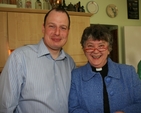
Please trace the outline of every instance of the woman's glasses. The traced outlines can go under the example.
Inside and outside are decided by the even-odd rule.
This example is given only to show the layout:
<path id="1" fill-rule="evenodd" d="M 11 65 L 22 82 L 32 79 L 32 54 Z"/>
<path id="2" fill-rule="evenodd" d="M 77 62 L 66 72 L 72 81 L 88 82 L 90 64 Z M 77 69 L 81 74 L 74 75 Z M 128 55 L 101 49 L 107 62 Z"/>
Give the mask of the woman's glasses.
<path id="1" fill-rule="evenodd" d="M 91 53 L 95 51 L 96 50 L 100 52 L 102 52 L 108 49 L 106 48 L 108 47 L 101 47 L 103 48 L 99 47 L 101 48 L 85 48 L 84 51 L 88 53 Z"/>

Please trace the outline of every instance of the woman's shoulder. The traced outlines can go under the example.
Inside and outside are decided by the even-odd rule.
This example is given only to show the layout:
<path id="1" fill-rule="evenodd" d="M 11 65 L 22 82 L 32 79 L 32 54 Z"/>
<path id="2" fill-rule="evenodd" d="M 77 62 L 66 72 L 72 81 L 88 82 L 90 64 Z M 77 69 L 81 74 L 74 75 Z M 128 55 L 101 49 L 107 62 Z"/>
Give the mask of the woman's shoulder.
<path id="1" fill-rule="evenodd" d="M 80 72 L 88 70 L 89 66 L 88 62 L 87 64 L 80 66 L 78 66 L 72 71 L 76 72 Z"/>
<path id="2" fill-rule="evenodd" d="M 113 62 L 113 61 L 109 59 L 108 61 L 109 63 L 108 64 L 112 70 L 114 67 L 117 71 L 117 69 L 121 70 L 125 70 L 123 71 L 128 70 L 134 70 L 136 68 L 132 66 L 133 65 L 119 63 Z"/>

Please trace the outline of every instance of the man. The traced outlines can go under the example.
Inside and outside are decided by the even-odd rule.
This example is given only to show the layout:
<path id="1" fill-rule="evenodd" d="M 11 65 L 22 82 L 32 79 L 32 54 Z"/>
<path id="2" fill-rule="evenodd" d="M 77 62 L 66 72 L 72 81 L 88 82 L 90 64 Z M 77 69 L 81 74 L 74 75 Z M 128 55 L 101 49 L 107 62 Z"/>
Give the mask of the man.
<path id="1" fill-rule="evenodd" d="M 70 25 L 70 18 L 68 14 L 64 9 L 57 8 L 49 11 L 45 16 L 44 20 L 43 29 L 44 36 L 38 44 L 34 45 L 29 45 L 19 48 L 12 52 L 1 74 L 0 79 L 0 113 L 57 113 L 68 113 L 68 96 L 70 87 L 71 75 L 71 71 L 75 68 L 75 64 L 73 60 L 69 55 L 64 52 L 62 48 L 65 44 L 67 42 Z"/>

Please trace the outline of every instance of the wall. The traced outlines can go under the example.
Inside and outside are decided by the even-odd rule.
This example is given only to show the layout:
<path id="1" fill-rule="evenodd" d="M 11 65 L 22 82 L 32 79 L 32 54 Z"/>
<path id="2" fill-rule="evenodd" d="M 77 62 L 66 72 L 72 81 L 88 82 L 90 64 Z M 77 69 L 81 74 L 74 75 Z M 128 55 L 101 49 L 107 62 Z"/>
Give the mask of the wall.
<path id="1" fill-rule="evenodd" d="M 141 26 L 126 26 L 124 27 L 124 31 L 125 41 L 124 39 L 125 43 L 125 59 L 126 57 L 125 62 L 126 64 L 133 65 L 137 71 L 137 66 L 139 62 L 141 59 L 141 51 L 140 53 L 141 49 Z"/>
<path id="2" fill-rule="evenodd" d="M 139 17 L 140 19 L 138 20 L 132 19 L 128 19 L 127 16 L 127 0 L 93 0 L 98 4 L 99 8 L 98 12 L 95 14 L 90 18 L 90 22 L 91 24 L 95 24 L 100 23 L 98 24 L 113 25 L 117 25 L 118 27 L 118 34 L 119 50 L 119 62 L 121 63 L 125 63 L 124 46 L 124 38 L 123 27 L 126 26 L 141 26 L 141 11 L 140 13 L 140 17 Z M 108 4 L 115 4 L 117 6 L 118 10 L 118 14 L 116 18 L 111 18 L 107 16 L 106 12 L 106 8 Z M 79 2 L 80 1 L 81 1 L 81 5 L 83 5 L 85 9 L 86 13 L 87 12 L 86 8 L 86 4 L 90 1 L 92 0 L 65 0 L 66 4 L 66 5 L 70 4 L 70 2 L 73 4 L 75 4 Z M 35 1 L 37 0 L 31 0 L 32 2 L 32 7 L 34 10 L 35 6 Z M 139 10 L 140 12 L 141 10 L 141 0 L 139 0 Z M 25 1 L 25 0 L 22 0 L 24 5 Z M 39 0 L 42 2 L 43 2 L 43 0 Z"/>
<path id="3" fill-rule="evenodd" d="M 90 20 L 91 24 L 98 24 L 96 23 L 103 24 L 114 25 L 118 25 L 118 35 L 119 41 L 118 39 L 119 43 L 119 62 L 121 63 L 125 63 L 124 49 L 124 45 L 123 41 L 124 39 L 123 26 L 141 26 L 141 12 L 140 13 L 140 17 L 139 17 L 140 19 L 139 20 L 129 19 L 127 17 L 127 0 L 94 0 L 98 5 L 99 6 L 99 10 L 96 14 L 92 16 Z M 118 10 L 118 14 L 116 18 L 111 18 L 107 16 L 106 11 L 106 6 L 109 4 L 115 4 L 117 6 Z M 81 0 L 81 5 L 82 5 L 86 8 L 86 5 L 88 1 L 91 1 L 89 0 Z M 71 0 L 71 3 L 74 4 L 78 2 L 80 1 L 78 0 L 79 1 L 73 0 Z M 141 11 L 141 4 L 141 0 L 139 0 L 139 7 L 140 5 L 139 11 Z M 70 3 L 70 0 L 65 0 L 67 5 L 68 4 Z M 86 9 L 84 10 L 87 11 Z"/>

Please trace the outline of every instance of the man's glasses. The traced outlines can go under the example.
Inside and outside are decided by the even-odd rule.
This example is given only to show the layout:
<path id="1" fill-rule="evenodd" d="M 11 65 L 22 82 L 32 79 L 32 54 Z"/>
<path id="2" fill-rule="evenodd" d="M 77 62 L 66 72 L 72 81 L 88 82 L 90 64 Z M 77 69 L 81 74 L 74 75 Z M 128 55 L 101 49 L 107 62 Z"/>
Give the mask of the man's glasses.
<path id="1" fill-rule="evenodd" d="M 91 53 L 95 51 L 96 50 L 100 52 L 102 52 L 108 49 L 106 48 L 108 47 L 105 47 L 101 48 L 85 48 L 84 51 L 88 53 Z"/>

